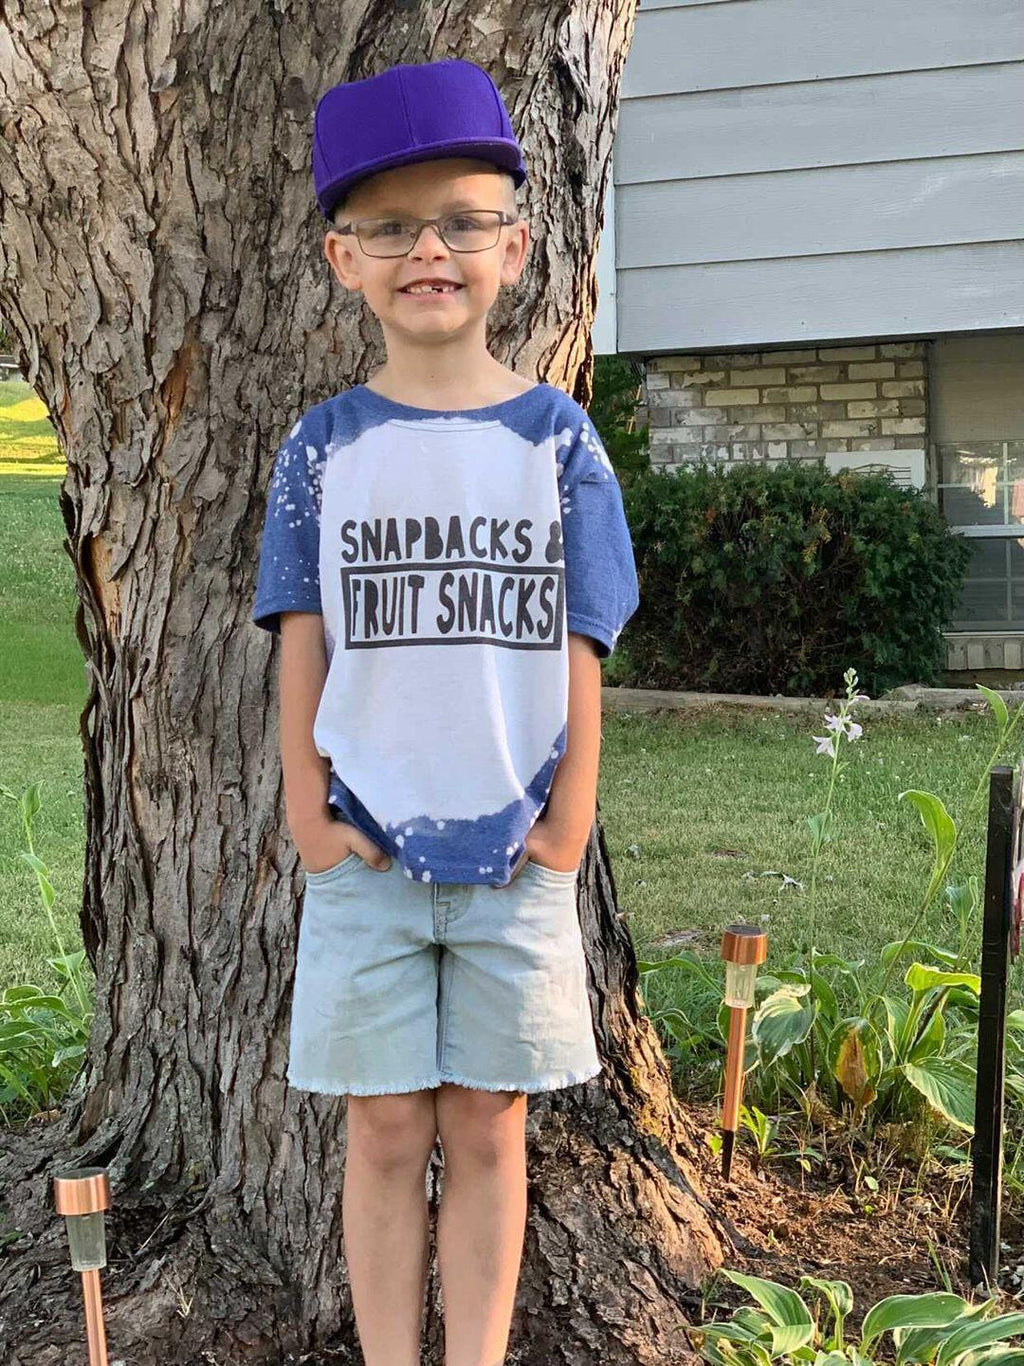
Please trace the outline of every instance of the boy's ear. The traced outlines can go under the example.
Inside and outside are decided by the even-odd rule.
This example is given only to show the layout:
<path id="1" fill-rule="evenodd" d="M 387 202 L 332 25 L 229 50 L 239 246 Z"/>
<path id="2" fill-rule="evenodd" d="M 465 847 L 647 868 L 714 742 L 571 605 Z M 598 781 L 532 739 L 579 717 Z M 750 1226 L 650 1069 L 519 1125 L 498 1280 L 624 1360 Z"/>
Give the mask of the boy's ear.
<path id="1" fill-rule="evenodd" d="M 361 290 L 361 280 L 355 255 L 348 243 L 351 239 L 349 234 L 344 235 L 332 229 L 328 229 L 325 234 L 324 253 L 335 276 L 343 287 L 352 290 Z"/>
<path id="2" fill-rule="evenodd" d="M 514 285 L 521 275 L 530 242 L 529 228 L 525 219 L 520 218 L 515 224 L 509 226 L 501 272 L 501 284 L 506 285 Z"/>

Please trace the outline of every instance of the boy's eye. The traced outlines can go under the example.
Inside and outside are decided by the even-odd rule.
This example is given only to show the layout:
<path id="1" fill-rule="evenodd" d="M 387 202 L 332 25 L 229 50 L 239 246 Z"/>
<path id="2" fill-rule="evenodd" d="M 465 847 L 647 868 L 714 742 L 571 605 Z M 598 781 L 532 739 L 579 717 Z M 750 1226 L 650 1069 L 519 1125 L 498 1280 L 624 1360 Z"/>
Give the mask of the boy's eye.
<path id="1" fill-rule="evenodd" d="M 382 237 L 396 235 L 409 231 L 409 225 L 401 220 L 379 220 L 368 225 L 370 237 Z"/>

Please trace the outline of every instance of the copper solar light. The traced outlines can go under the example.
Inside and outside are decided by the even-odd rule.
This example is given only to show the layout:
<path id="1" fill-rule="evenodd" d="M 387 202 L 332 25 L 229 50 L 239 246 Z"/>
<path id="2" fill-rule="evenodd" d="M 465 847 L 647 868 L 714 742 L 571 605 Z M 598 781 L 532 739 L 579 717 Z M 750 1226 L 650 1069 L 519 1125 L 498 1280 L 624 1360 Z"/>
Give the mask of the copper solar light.
<path id="1" fill-rule="evenodd" d="M 755 926 L 741 923 L 727 927 L 723 934 L 721 954 L 726 964 L 725 1001 L 730 1009 L 730 1023 L 727 1051 L 725 1086 L 721 1117 L 722 1147 L 722 1173 L 725 1180 L 729 1181 L 743 1090 L 747 1012 L 754 1003 L 757 966 L 765 961 L 767 952 L 767 937 L 764 931 Z"/>
<path id="2" fill-rule="evenodd" d="M 65 1216 L 73 1268 L 81 1273 L 86 1320 L 89 1366 L 109 1366 L 102 1308 L 99 1272 L 106 1265 L 105 1212 L 111 1205 L 108 1177 L 105 1168 L 84 1167 L 69 1170 L 53 1180 L 56 1211 Z"/>

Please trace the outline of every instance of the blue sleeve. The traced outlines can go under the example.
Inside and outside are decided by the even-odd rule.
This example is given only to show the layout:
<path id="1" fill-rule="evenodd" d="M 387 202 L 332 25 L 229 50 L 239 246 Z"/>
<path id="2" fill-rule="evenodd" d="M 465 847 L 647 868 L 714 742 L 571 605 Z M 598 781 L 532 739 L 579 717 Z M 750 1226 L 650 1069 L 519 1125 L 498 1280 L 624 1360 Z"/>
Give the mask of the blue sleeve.
<path id="1" fill-rule="evenodd" d="M 319 572 L 320 494 L 322 484 L 323 456 L 316 446 L 306 444 L 298 422 L 276 454 L 268 493 L 252 619 L 257 626 L 275 633 L 280 632 L 280 612 L 287 611 L 322 613 Z"/>
<path id="2" fill-rule="evenodd" d="M 624 510 L 620 486 L 599 437 L 590 425 L 584 425 L 564 462 L 565 480 L 561 499 L 565 574 L 567 630 L 594 638 L 599 658 L 611 656 L 621 631 L 639 605 L 638 581 L 632 544 Z"/>

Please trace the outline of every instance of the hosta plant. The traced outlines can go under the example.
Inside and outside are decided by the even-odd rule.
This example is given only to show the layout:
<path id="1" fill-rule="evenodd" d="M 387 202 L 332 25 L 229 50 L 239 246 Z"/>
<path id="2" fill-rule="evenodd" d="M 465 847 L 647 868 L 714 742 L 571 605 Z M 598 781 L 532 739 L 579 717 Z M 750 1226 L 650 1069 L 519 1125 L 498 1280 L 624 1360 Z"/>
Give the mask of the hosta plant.
<path id="1" fill-rule="evenodd" d="M 700 1355 L 714 1366 L 768 1366 L 774 1362 L 805 1362 L 820 1366 L 873 1366 L 876 1352 L 884 1351 L 885 1360 L 902 1363 L 932 1363 L 936 1366 L 1022 1366 L 1024 1348 L 1008 1346 L 1011 1339 L 1024 1335 L 1024 1313 L 993 1314 L 994 1298 L 975 1305 L 952 1293 L 939 1292 L 916 1295 L 893 1295 L 879 1301 L 865 1315 L 857 1341 L 848 1341 L 844 1325 L 854 1306 L 849 1283 L 802 1275 L 798 1286 L 813 1293 L 814 1313 L 797 1290 L 750 1275 L 725 1269 L 724 1275 L 750 1293 L 757 1305 L 738 1308 L 730 1320 L 690 1330 L 690 1337 Z"/>
<path id="2" fill-rule="evenodd" d="M 812 1096 L 836 1111 L 847 1109 L 868 1128 L 880 1122 L 912 1121 L 932 1112 L 966 1135 L 973 1131 L 979 976 L 968 969 L 967 946 L 981 906 L 976 875 L 957 886 L 946 882 L 957 844 L 957 827 L 937 794 L 911 789 L 898 794 L 917 810 L 933 846 L 933 867 L 905 938 L 886 945 L 875 965 L 814 949 L 817 872 L 823 846 L 835 838 L 833 803 L 836 782 L 847 761 L 839 756 L 864 733 L 849 711 L 866 696 L 857 691 L 857 674 L 850 668 L 844 676 L 847 691 L 836 714 L 825 717 L 825 735 L 813 736 L 819 752 L 829 757 L 830 779 L 822 812 L 807 818 L 812 838 L 808 923 L 810 949 L 798 965 L 760 974 L 745 1058 L 745 1091 L 751 1102 L 767 1113 L 793 1103 L 804 1109 Z M 692 992 L 688 1011 L 673 1005 L 658 1015 L 676 1042 L 675 1054 L 707 1055 L 710 1046 L 720 1051 L 728 1033 L 729 1014 L 715 973 L 691 954 L 681 954 L 661 961 L 638 964 L 642 973 L 676 966 L 686 970 Z M 990 771 L 1021 723 L 1024 705 L 1011 718 L 1000 694 L 978 684 L 998 722 L 998 733 L 967 808 L 984 796 Z M 922 918 L 944 886 L 951 919 L 961 926 L 957 953 L 917 939 Z M 1021 1049 L 1010 1047 L 1006 1083 L 1011 1095 L 1024 1095 Z M 712 1005 L 716 1013 L 714 1040 L 706 1027 Z M 692 1004 L 700 1001 L 706 1013 L 699 1017 Z"/>
<path id="3" fill-rule="evenodd" d="M 35 853 L 32 826 L 41 806 L 38 783 L 31 783 L 20 796 L 0 785 L 0 794 L 16 803 L 27 846 L 18 853 L 35 875 L 38 891 L 59 955 L 45 960 L 58 981 L 52 990 L 29 983 L 10 986 L 0 991 L 0 1122 L 8 1124 L 46 1110 L 66 1094 L 81 1068 L 88 1042 L 93 1013 L 91 990 L 86 980 L 86 951 L 66 952 L 52 909 L 56 896 L 48 865 Z"/>

